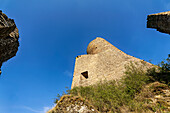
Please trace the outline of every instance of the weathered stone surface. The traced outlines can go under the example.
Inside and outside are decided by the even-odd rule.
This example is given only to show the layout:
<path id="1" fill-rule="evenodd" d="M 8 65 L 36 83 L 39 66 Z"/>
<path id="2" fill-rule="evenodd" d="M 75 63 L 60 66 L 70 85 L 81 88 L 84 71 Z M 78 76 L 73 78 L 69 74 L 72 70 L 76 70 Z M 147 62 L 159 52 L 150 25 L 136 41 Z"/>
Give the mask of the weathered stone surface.
<path id="1" fill-rule="evenodd" d="M 165 12 L 154 14 L 148 15 L 147 20 L 147 28 L 152 28 L 157 29 L 157 31 L 164 33 L 170 34 L 170 11 L 166 12 Z"/>
<path id="2" fill-rule="evenodd" d="M 58 104 L 52 109 L 47 112 L 48 113 L 99 113 L 89 102 L 85 100 L 80 97 L 76 96 L 64 95 L 66 96 L 61 97 L 60 101 L 56 103 Z"/>
<path id="3" fill-rule="evenodd" d="M 2 63 L 15 56 L 18 50 L 19 43 L 18 41 L 19 35 L 18 30 L 15 23 L 13 19 L 8 18 L 4 13 L 3 14 L 1 10 L 0 13 L 0 69 L 2 65 Z M 1 75 L 1 70 L 0 73 Z"/>
<path id="4" fill-rule="evenodd" d="M 164 113 L 169 113 L 170 111 L 170 88 L 167 84 L 161 83 L 157 81 L 157 82 L 150 83 L 144 86 L 141 90 L 139 94 L 135 96 L 135 100 L 139 102 L 144 102 L 143 107 L 146 106 L 144 107 L 149 110 L 148 111 L 147 113 L 156 113 L 154 112 L 159 113 L 157 112 Z M 160 106 L 164 106 L 162 108 L 158 107 Z"/>
<path id="5" fill-rule="evenodd" d="M 86 86 L 95 84 L 100 81 L 118 80 L 122 78 L 123 75 L 124 77 L 125 67 L 125 66 L 131 62 L 138 62 L 138 66 L 139 65 L 144 68 L 148 68 L 152 67 L 152 64 L 149 63 L 139 59 L 132 56 L 128 55 L 117 48 L 102 38 L 98 38 L 100 37 L 97 38 L 91 42 L 89 44 L 87 48 L 87 55 L 81 55 L 76 58 L 75 66 L 72 84 L 72 88 L 79 86 Z"/>

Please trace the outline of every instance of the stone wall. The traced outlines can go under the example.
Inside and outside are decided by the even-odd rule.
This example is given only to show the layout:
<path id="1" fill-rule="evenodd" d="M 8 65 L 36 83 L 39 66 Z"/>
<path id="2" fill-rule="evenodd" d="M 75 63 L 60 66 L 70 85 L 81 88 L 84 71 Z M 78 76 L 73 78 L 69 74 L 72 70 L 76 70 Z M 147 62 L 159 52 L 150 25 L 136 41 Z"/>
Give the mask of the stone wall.
<path id="1" fill-rule="evenodd" d="M 88 45 L 87 50 L 88 55 L 82 55 L 77 57 L 76 59 L 74 73 L 73 77 L 72 86 L 71 88 L 73 88 L 77 86 L 86 86 L 95 84 L 100 81 L 109 80 L 119 80 L 124 75 L 125 69 L 125 65 L 126 65 L 131 62 L 137 62 L 140 64 L 138 65 L 143 65 L 144 68 L 153 66 L 151 64 L 144 61 L 129 55 L 128 55 L 115 47 L 108 42 L 102 38 L 97 38 L 94 40 Z"/>
<path id="2" fill-rule="evenodd" d="M 153 28 L 158 30 L 156 31 L 161 31 L 159 32 L 170 34 L 170 11 L 166 12 L 165 12 L 154 14 L 148 15 L 147 20 L 147 28 Z"/>

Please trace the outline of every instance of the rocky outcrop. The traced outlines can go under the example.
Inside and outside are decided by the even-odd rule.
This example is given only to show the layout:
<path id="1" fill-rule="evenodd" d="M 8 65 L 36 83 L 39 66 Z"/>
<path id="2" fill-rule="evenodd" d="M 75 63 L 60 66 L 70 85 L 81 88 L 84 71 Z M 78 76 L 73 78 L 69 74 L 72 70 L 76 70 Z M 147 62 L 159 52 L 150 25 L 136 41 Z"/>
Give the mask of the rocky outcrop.
<path id="1" fill-rule="evenodd" d="M 87 100 L 80 98 L 82 97 L 68 95 L 64 95 L 57 104 L 54 108 L 47 112 L 48 113 L 98 113 L 98 112 Z"/>
<path id="2" fill-rule="evenodd" d="M 18 30 L 15 23 L 13 19 L 8 18 L 4 13 L 3 14 L 1 10 L 0 12 L 0 69 L 1 69 L 2 63 L 15 56 L 18 50 L 19 42 L 18 40 L 19 36 Z M 1 70 L 0 72 L 1 75 Z"/>
<path id="3" fill-rule="evenodd" d="M 140 92 L 141 93 L 136 94 L 133 100 L 133 102 L 136 103 L 132 106 L 136 106 L 140 105 L 141 111 L 141 113 L 169 113 L 170 111 L 170 87 L 166 84 L 158 82 L 152 82 L 154 83 L 150 83 L 143 86 Z M 79 96 L 67 95 L 65 95 L 61 97 L 61 98 L 57 103 L 57 105 L 52 109 L 47 112 L 48 113 L 110 113 L 114 112 L 108 109 L 103 109 L 102 111 L 104 112 L 100 112 L 99 109 L 92 104 L 91 103 L 93 102 L 88 101 L 87 97 L 86 99 Z M 139 111 L 131 111 L 131 107 L 130 109 L 127 105 L 123 105 L 119 107 L 120 111 L 118 112 L 123 113 L 139 113 L 140 109 Z M 138 108 L 139 110 L 139 107 Z"/>
<path id="4" fill-rule="evenodd" d="M 157 31 L 164 33 L 170 34 L 170 11 L 166 12 L 165 12 L 154 14 L 148 15 L 147 20 L 147 28 L 152 28 L 157 29 Z"/>
<path id="5" fill-rule="evenodd" d="M 142 89 L 138 95 L 136 95 L 135 100 L 139 102 L 144 102 L 143 106 L 144 108 L 142 109 L 147 109 L 148 111 L 148 113 L 160 113 L 158 112 L 162 113 L 169 113 L 170 111 L 170 87 L 166 84 L 158 82 L 154 82 L 149 84 L 148 84 L 144 87 Z M 157 112 L 155 112 L 156 110 Z"/>

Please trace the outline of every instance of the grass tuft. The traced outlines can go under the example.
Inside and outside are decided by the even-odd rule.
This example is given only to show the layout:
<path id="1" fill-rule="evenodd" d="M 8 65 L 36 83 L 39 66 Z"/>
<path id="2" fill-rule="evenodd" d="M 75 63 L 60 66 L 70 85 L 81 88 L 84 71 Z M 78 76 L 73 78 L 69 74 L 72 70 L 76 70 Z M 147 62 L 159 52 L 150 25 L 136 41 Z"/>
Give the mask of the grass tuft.
<path id="1" fill-rule="evenodd" d="M 170 81 L 170 57 L 167 58 L 165 62 L 161 62 L 161 64 L 156 67 L 150 69 L 146 71 L 142 70 L 144 69 L 139 66 L 136 66 L 136 63 L 130 63 L 130 65 L 126 66 L 126 70 L 124 78 L 123 78 L 119 81 L 118 82 L 113 80 L 108 82 L 100 82 L 95 85 L 82 87 L 76 87 L 71 90 L 67 90 L 71 95 L 75 96 L 79 96 L 90 101 L 98 110 L 98 111 L 103 112 L 109 112 L 107 111 L 114 112 L 132 112 L 130 111 L 139 112 L 145 112 L 150 111 L 154 112 L 164 110 L 166 109 L 166 105 L 162 102 L 154 103 L 152 102 L 154 97 L 153 95 L 160 95 L 162 90 L 156 91 L 159 89 L 169 89 Z M 147 84 L 148 85 L 153 83 L 157 81 L 159 83 L 165 83 L 163 84 L 156 84 L 147 87 Z"/>

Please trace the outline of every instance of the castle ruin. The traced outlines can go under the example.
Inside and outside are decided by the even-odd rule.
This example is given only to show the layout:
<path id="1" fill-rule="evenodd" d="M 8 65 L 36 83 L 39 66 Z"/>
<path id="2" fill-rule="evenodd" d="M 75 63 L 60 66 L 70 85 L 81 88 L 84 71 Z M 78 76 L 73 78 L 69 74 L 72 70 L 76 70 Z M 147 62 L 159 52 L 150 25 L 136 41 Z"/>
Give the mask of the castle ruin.
<path id="1" fill-rule="evenodd" d="M 105 39 L 98 37 L 96 39 L 90 42 L 87 48 L 87 54 L 85 55 L 81 55 L 76 57 L 75 66 L 74 71 L 72 84 L 71 88 L 73 88 L 79 86 L 86 86 L 95 84 L 100 81 L 107 80 L 119 80 L 124 75 L 125 69 L 125 65 L 129 63 L 130 62 L 138 62 L 144 67 L 150 67 L 153 65 L 149 63 L 139 59 L 132 56 L 128 55 L 117 48 L 105 40 Z"/>
<path id="2" fill-rule="evenodd" d="M 164 33 L 170 34 L 170 11 L 166 11 L 168 12 L 164 12 L 148 15 L 147 18 L 147 28 L 152 28 L 157 29 L 157 31 Z"/>

